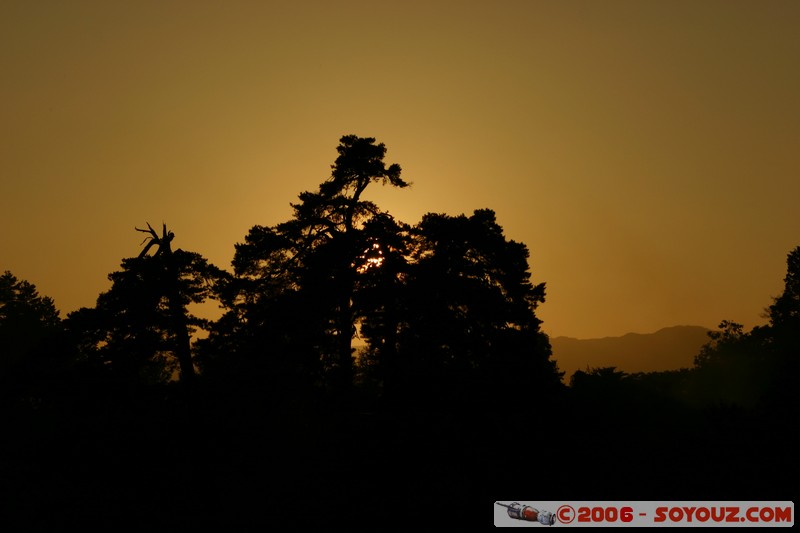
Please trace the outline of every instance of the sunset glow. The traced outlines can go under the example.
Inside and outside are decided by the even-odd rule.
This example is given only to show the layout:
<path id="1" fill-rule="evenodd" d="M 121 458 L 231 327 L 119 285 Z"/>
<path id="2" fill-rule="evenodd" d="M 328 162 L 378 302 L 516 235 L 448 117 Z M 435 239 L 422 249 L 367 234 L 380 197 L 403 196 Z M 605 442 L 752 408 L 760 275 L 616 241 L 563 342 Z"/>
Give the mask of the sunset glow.
<path id="1" fill-rule="evenodd" d="M 797 479 L 800 311 L 800 0 L 0 0 L 0 378 L 2 531 L 60 531 L 87 524 L 130 524 L 135 531 L 237 531 L 373 529 L 468 531 L 495 518 L 495 526 L 723 525 L 721 510 L 761 511 L 740 525 L 792 526 Z"/>
<path id="2" fill-rule="evenodd" d="M 536 1 L 403 3 L 345 2 L 227 2 L 113 3 L 83 0 L 74 2 L 5 2 L 0 10 L 3 80 L 0 84 L 0 223 L 5 229 L 0 264 L 53 297 L 62 315 L 93 304 L 122 258 L 138 254 L 140 237 L 133 228 L 144 220 L 165 221 L 175 232 L 174 247 L 200 252 L 220 268 L 229 268 L 235 246 L 253 224 L 272 225 L 288 218 L 297 195 L 328 178 L 337 140 L 345 133 L 376 137 L 388 147 L 388 159 L 401 165 L 412 188 L 370 187 L 364 196 L 403 222 L 414 224 L 428 211 L 456 215 L 491 207 L 510 237 L 530 247 L 533 280 L 547 283 L 547 301 L 538 311 L 547 333 L 584 338 L 652 331 L 679 323 L 713 327 L 725 317 L 752 326 L 763 322 L 762 311 L 779 291 L 785 253 L 798 243 L 800 88 L 800 5 L 795 1 L 741 2 Z"/>

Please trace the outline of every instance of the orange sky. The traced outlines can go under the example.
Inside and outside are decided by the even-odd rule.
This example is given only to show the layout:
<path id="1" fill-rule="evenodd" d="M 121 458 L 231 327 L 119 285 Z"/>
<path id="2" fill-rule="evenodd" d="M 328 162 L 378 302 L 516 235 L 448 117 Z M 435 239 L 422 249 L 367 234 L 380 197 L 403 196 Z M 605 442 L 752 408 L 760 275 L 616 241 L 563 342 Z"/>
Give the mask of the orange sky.
<path id="1" fill-rule="evenodd" d="M 753 327 L 782 287 L 786 255 L 800 240 L 800 1 L 412 1 L 398 2 L 140 1 L 132 2 L 3 0 L 0 9 L 0 271 L 9 270 L 54 299 L 62 314 L 93 304 L 122 258 L 137 255 L 143 237 L 133 227 L 164 222 L 177 234 L 174 246 L 201 253 L 219 266 L 229 268 L 235 245 L 254 224 L 272 225 L 290 218 L 290 202 L 328 177 L 340 135 L 374 136 L 388 147 L 387 161 L 400 163 L 411 189 L 367 191 L 367 196 L 401 220 L 413 223 L 428 211 L 458 214 L 489 206 L 509 237 L 529 245 L 534 280 L 547 282 L 547 301 L 539 311 L 544 330 L 554 336 L 594 337 L 652 331 L 677 323 L 714 327 L 725 318 Z"/>

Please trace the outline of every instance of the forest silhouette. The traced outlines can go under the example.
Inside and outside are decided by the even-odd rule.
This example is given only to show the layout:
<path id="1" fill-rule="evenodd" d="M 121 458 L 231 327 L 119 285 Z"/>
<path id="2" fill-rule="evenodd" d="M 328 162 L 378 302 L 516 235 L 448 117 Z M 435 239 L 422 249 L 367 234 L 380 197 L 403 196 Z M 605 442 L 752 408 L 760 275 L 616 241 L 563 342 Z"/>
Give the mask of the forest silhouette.
<path id="1" fill-rule="evenodd" d="M 527 500 L 791 500 L 796 482 L 797 356 L 800 352 L 800 246 L 789 252 L 784 291 L 766 311 L 767 324 L 745 331 L 742 325 L 724 320 L 695 358 L 694 367 L 674 371 L 628 374 L 613 367 L 587 369 L 566 377 L 556 365 L 536 310 L 545 300 L 545 284 L 533 282 L 526 245 L 507 239 L 491 208 L 455 216 L 430 212 L 414 225 L 399 221 L 363 196 L 370 186 L 408 187 L 399 165 L 385 163 L 386 147 L 371 137 L 342 136 L 330 177 L 316 191 L 300 193 L 290 219 L 272 226 L 254 225 L 236 246 L 231 271 L 215 266 L 197 252 L 172 247 L 181 240 L 163 225 L 160 233 L 147 224 L 144 247 L 108 276 L 112 287 L 98 296 L 95 307 L 76 310 L 62 319 L 52 300 L 8 271 L 0 277 L 0 398 L 5 429 L 0 448 L 4 522 L 35 529 L 59 530 L 89 524 L 122 524 L 142 530 L 206 527 L 235 530 L 279 524 L 316 525 L 374 523 L 386 528 L 429 524 L 486 524 L 489 504 L 501 495 Z M 216 301 L 224 313 L 214 321 L 190 314 L 190 304 Z"/>

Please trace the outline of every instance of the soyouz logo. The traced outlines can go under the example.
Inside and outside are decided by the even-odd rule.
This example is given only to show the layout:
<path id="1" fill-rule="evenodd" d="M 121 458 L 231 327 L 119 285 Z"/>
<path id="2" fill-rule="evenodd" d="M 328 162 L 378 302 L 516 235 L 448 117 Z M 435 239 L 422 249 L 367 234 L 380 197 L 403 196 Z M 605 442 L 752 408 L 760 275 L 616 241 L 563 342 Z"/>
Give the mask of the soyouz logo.
<path id="1" fill-rule="evenodd" d="M 514 502 L 510 504 L 495 502 L 494 524 L 499 527 L 520 526 L 527 522 L 537 522 L 543 525 L 554 525 L 572 527 L 667 527 L 673 526 L 692 527 L 792 527 L 794 523 L 794 506 L 792 501 L 679 501 L 672 502 L 652 501 L 579 501 L 575 502 L 557 501 Z"/>
<path id="2" fill-rule="evenodd" d="M 505 504 L 498 502 L 494 502 L 498 505 L 507 508 L 507 512 L 510 517 L 518 520 L 522 520 L 534 522 L 538 522 L 545 525 L 553 525 L 555 522 L 555 516 L 550 511 L 541 511 L 533 507 L 519 504 L 518 502 L 514 502 L 511 504 Z"/>

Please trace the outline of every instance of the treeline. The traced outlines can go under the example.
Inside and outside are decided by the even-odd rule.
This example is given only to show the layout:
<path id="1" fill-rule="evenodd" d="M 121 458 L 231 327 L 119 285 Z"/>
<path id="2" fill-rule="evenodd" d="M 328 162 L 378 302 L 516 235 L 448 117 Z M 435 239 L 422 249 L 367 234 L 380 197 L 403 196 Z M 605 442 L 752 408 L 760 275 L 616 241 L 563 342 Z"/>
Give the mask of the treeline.
<path id="1" fill-rule="evenodd" d="M 59 322 L 52 300 L 35 296 L 32 287 L 6 273 L 5 282 L 17 307 L 28 307 L 23 315 L 8 306 L 6 322 L 25 321 L 22 326 L 5 326 L 7 359 L 26 363 L 8 371 L 37 375 L 21 368 L 37 358 L 54 358 L 38 369 L 71 367 L 75 371 L 131 389 L 179 380 L 186 390 L 196 389 L 198 380 L 218 386 L 233 382 L 239 391 L 245 382 L 255 390 L 305 394 L 315 391 L 335 401 L 349 403 L 358 388 L 383 401 L 407 404 L 425 398 L 434 402 L 453 394 L 460 402 L 475 394 L 490 396 L 556 389 L 562 379 L 550 357 L 550 347 L 534 310 L 544 299 L 544 284 L 532 284 L 525 245 L 506 239 L 493 211 L 485 209 L 461 217 L 430 213 L 414 226 L 398 221 L 362 196 L 367 187 L 375 183 L 405 188 L 399 164 L 384 164 L 385 146 L 370 138 L 342 137 L 331 175 L 315 192 L 301 192 L 292 219 L 274 226 L 254 226 L 235 248 L 232 273 L 214 266 L 198 253 L 171 248 L 174 234 L 166 229 L 141 228 L 149 242 L 137 257 L 123 259 L 120 270 L 110 274 L 111 289 L 98 297 L 96 307 L 77 310 Z M 225 312 L 219 320 L 209 322 L 189 313 L 189 304 L 216 300 Z M 200 329 L 208 335 L 192 344 L 191 337 Z M 362 347 L 356 352 L 353 339 L 360 338 Z"/>
<path id="2" fill-rule="evenodd" d="M 766 310 L 767 323 L 745 332 L 743 325 L 729 320 L 723 320 L 716 331 L 709 332 L 709 340 L 696 355 L 693 368 L 674 371 L 627 374 L 612 367 L 575 372 L 570 379 L 571 388 L 578 394 L 589 396 L 647 395 L 661 397 L 685 406 L 700 408 L 729 408 L 787 417 L 798 412 L 798 361 L 800 357 L 800 246 L 788 253 L 784 290 Z"/>
<path id="3" fill-rule="evenodd" d="M 0 465 L 16 520 L 43 527 L 126 518 L 142 528 L 213 526 L 231 529 L 296 520 L 314 523 L 381 521 L 397 524 L 429 522 L 447 500 L 487 498 L 487 509 L 457 516 L 438 515 L 443 522 L 485 520 L 498 491 L 525 490 L 522 499 L 599 499 L 784 498 L 780 486 L 797 470 L 785 464 L 796 441 L 786 423 L 797 414 L 797 360 L 800 325 L 800 247 L 790 252 L 784 292 L 768 310 L 769 324 L 744 333 L 742 326 L 726 320 L 697 357 L 694 369 L 629 375 L 610 367 L 575 373 L 567 381 L 556 365 L 535 309 L 545 300 L 545 284 L 532 282 L 527 246 L 506 238 L 491 209 L 458 216 L 430 213 L 414 226 L 397 220 L 363 197 L 368 186 L 408 187 L 399 165 L 385 163 L 386 148 L 373 138 L 342 136 L 330 177 L 316 191 L 300 193 L 291 219 L 273 226 L 254 225 L 236 248 L 231 271 L 215 266 L 198 253 L 172 247 L 176 236 L 166 228 L 142 228 L 147 244 L 136 257 L 123 259 L 119 270 L 110 274 L 111 288 L 98 296 L 96 305 L 60 317 L 53 301 L 8 271 L 0 277 L 0 396 L 9 437 L 2 441 Z M 729 474 L 721 459 L 748 453 L 765 459 L 770 471 Z M 216 301 L 224 313 L 213 322 L 191 314 L 189 305 Z M 693 469 L 689 486 L 679 468 Z"/>

